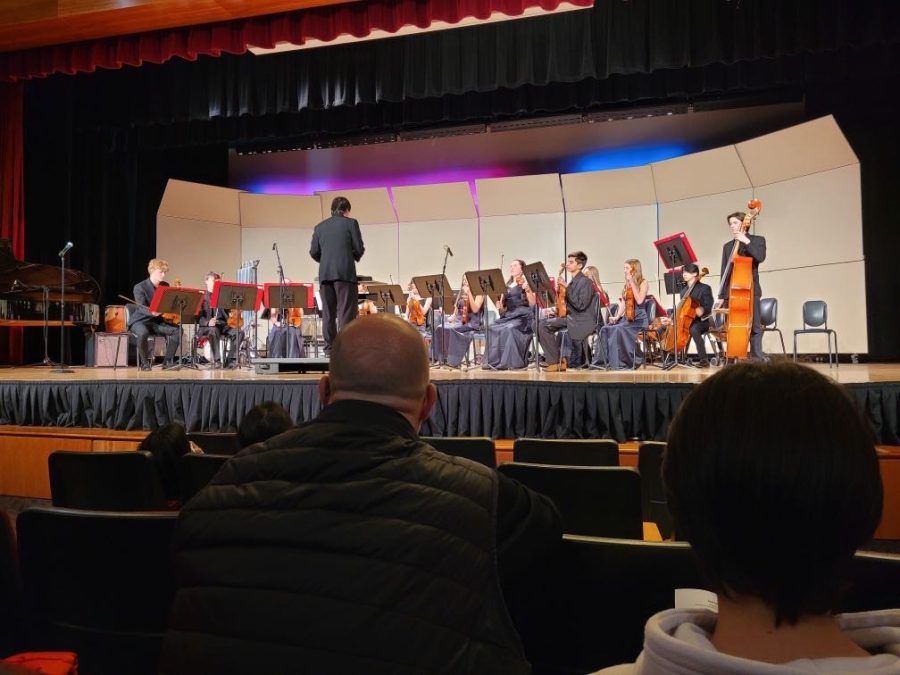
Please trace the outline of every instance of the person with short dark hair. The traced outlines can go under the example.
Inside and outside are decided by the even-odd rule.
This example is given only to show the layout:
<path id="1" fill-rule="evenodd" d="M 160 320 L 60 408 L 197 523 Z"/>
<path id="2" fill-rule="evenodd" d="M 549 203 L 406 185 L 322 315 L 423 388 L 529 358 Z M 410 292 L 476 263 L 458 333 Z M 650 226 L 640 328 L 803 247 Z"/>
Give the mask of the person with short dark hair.
<path id="1" fill-rule="evenodd" d="M 718 611 L 677 609 L 660 612 L 647 622 L 643 652 L 634 665 L 606 669 L 604 673 L 651 675 L 659 673 L 743 674 L 820 673 L 900 673 L 900 610 L 834 615 L 843 591 L 848 588 L 854 552 L 872 538 L 881 516 L 883 494 L 872 430 L 842 387 L 812 369 L 789 362 L 776 364 L 745 363 L 726 368 L 696 387 L 683 403 L 670 427 L 662 470 L 668 501 L 678 534 L 691 543 L 718 601 Z"/>
<path id="2" fill-rule="evenodd" d="M 216 281 L 221 280 L 221 274 L 210 270 L 206 275 L 205 280 L 206 289 L 203 296 L 200 310 L 197 316 L 198 325 L 196 333 L 198 337 L 206 337 L 210 343 L 214 363 L 220 361 L 222 366 L 232 369 L 237 367 L 238 348 L 241 340 L 241 330 L 236 326 L 229 326 L 229 312 L 222 308 L 212 309 L 212 294 Z M 220 341 L 224 338 L 225 344 L 225 354 L 220 355 Z"/>
<path id="3" fill-rule="evenodd" d="M 730 287 L 730 273 L 729 266 L 736 242 L 738 246 L 735 255 L 752 258 L 753 300 L 753 318 L 749 342 L 750 356 L 757 360 L 767 360 L 762 345 L 763 330 L 760 320 L 760 301 L 762 294 L 758 269 L 760 264 L 765 261 L 767 253 L 766 246 L 766 239 L 762 236 L 750 234 L 743 231 L 743 222 L 746 216 L 745 212 L 734 212 L 725 217 L 734 237 L 723 245 L 721 269 L 722 284 L 716 307 L 728 306 Z"/>
<path id="4" fill-rule="evenodd" d="M 709 317 L 714 304 L 713 296 L 711 287 L 701 281 L 700 268 L 694 263 L 686 263 L 682 268 L 682 278 L 685 284 L 680 290 L 681 300 L 675 310 L 683 307 L 682 303 L 690 303 L 685 309 L 691 312 L 690 317 L 689 334 L 697 350 L 697 357 L 689 362 L 696 367 L 709 367 L 709 361 L 703 339 L 704 334 L 709 331 Z M 674 322 L 668 317 L 661 317 L 661 325 L 669 326 Z M 676 345 L 678 339 L 672 339 L 670 344 Z M 674 326 L 668 330 L 678 331 L 678 326 Z M 689 292 L 691 297 L 685 298 Z M 683 349 L 687 352 L 687 345 Z"/>
<path id="5" fill-rule="evenodd" d="M 255 406 L 244 416 L 239 425 L 237 432 L 237 439 L 240 447 L 244 448 L 257 443 L 265 441 L 294 427 L 294 422 L 289 413 L 284 407 L 273 401 L 266 401 Z"/>
<path id="6" fill-rule="evenodd" d="M 332 344 L 338 332 L 358 316 L 356 263 L 360 261 L 365 251 L 364 245 L 358 222 L 349 216 L 351 205 L 347 198 L 339 196 L 332 199 L 331 216 L 316 225 L 311 239 L 310 255 L 319 265 L 319 280 L 323 319 L 322 329 L 326 355 L 330 354 Z"/>
<path id="7" fill-rule="evenodd" d="M 531 672 L 506 603 L 519 608 L 513 589 L 529 592 L 561 537 L 561 518 L 550 500 L 480 464 L 438 452 L 420 439 L 417 431 L 436 403 L 437 390 L 430 380 L 426 348 L 419 333 L 399 317 L 383 313 L 358 318 L 335 337 L 329 373 L 320 379 L 319 392 L 324 408 L 317 418 L 235 455 L 181 511 L 173 541 L 178 586 L 161 660 L 161 673 L 386 673 L 523 674 Z"/>
<path id="8" fill-rule="evenodd" d="M 538 324 L 538 337 L 546 359 L 545 367 L 547 372 L 565 371 L 568 364 L 574 368 L 582 366 L 584 355 L 584 341 L 597 328 L 599 313 L 599 299 L 595 299 L 593 284 L 589 278 L 582 273 L 587 261 L 587 255 L 580 250 L 568 254 L 566 261 L 560 268 L 560 274 L 556 284 L 556 293 L 565 292 L 566 315 L 562 317 L 542 318 Z M 561 356 L 558 332 L 564 328 L 568 329 L 571 346 L 569 360 Z M 567 285 L 563 277 L 566 271 L 572 276 Z"/>

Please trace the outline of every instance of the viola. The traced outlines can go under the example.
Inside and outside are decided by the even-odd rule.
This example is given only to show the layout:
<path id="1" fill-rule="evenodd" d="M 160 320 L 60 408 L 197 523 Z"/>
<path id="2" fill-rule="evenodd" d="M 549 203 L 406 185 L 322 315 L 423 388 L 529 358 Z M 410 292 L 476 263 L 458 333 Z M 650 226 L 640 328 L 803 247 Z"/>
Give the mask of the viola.
<path id="1" fill-rule="evenodd" d="M 635 304 L 636 306 L 633 290 L 630 283 L 626 285 L 625 296 L 625 317 L 628 322 L 634 321 L 635 313 Z"/>
<path id="2" fill-rule="evenodd" d="M 556 316 L 559 318 L 565 318 L 567 315 L 566 297 L 567 287 L 561 272 L 565 269 L 565 264 L 562 264 L 560 268 L 560 275 L 557 280 L 556 309 Z"/>
<path id="3" fill-rule="evenodd" d="M 228 313 L 228 317 L 226 322 L 228 327 L 234 329 L 238 329 L 242 328 L 244 324 L 244 320 L 241 312 L 237 309 L 230 309 Z"/>
<path id="4" fill-rule="evenodd" d="M 290 308 L 288 312 L 287 319 L 287 324 L 293 327 L 298 328 L 302 325 L 303 314 L 303 310 L 300 308 Z"/>
<path id="5" fill-rule="evenodd" d="M 469 318 L 470 306 L 468 297 L 467 293 L 463 300 L 461 312 L 460 317 L 462 324 L 468 324 Z"/>
<path id="6" fill-rule="evenodd" d="M 409 297 L 407 301 L 407 310 L 408 322 L 412 324 L 420 327 L 425 325 L 425 315 L 422 309 L 421 305 L 417 299 L 413 297 Z"/>

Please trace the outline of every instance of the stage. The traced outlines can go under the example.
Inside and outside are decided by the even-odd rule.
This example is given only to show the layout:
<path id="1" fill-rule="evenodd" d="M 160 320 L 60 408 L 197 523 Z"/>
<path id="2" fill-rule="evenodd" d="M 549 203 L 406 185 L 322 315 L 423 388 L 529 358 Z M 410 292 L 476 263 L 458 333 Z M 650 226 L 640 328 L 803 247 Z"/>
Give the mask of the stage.
<path id="1" fill-rule="evenodd" d="M 488 436 L 499 440 L 526 436 L 554 438 L 569 437 L 654 440 L 662 440 L 677 407 L 694 386 L 717 371 L 713 368 L 661 370 L 650 367 L 632 371 L 579 370 L 557 373 L 471 369 L 460 371 L 432 369 L 431 374 L 440 396 L 431 419 L 423 425 L 423 435 Z M 316 415 L 320 408 L 317 389 L 318 373 L 257 374 L 253 369 L 219 370 L 140 371 L 135 368 L 74 368 L 71 374 L 55 374 L 45 367 L 0 369 L 0 425 L 106 428 L 116 430 L 148 430 L 172 421 L 183 423 L 190 431 L 233 431 L 245 412 L 256 404 L 270 399 L 283 404 L 297 421 L 304 421 Z M 867 414 L 879 445 L 900 445 L 900 364 L 843 365 L 833 369 L 817 364 L 814 368 L 845 385 Z"/>

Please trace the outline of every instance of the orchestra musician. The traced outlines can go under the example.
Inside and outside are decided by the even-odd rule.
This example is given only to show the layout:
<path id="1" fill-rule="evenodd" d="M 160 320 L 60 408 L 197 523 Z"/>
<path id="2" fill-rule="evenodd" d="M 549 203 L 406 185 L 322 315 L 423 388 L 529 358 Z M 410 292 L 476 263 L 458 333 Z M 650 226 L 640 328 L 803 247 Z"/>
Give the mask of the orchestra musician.
<path id="1" fill-rule="evenodd" d="M 625 260 L 623 268 L 625 284 L 615 312 L 606 325 L 601 326 L 598 332 L 595 351 L 591 364 L 591 368 L 622 369 L 633 369 L 640 363 L 641 359 L 636 350 L 636 342 L 638 334 L 648 327 L 648 315 L 643 305 L 648 295 L 649 285 L 647 280 L 643 278 L 641 263 L 636 259 Z"/>
<path id="2" fill-rule="evenodd" d="M 584 341 L 597 326 L 598 306 L 599 299 L 594 290 L 593 283 L 582 272 L 587 261 L 587 255 L 580 250 L 568 254 L 564 268 L 572 277 L 567 286 L 560 277 L 557 281 L 557 294 L 561 293 L 565 288 L 565 317 L 543 318 L 538 323 L 538 335 L 546 361 L 545 367 L 548 372 L 565 371 L 567 366 L 567 359 L 561 356 L 557 332 L 564 328 L 568 329 L 571 342 L 571 364 L 572 368 L 581 366 L 584 353 Z"/>
<path id="3" fill-rule="evenodd" d="M 761 289 L 759 278 L 758 267 L 766 258 L 766 241 L 764 237 L 743 232 L 742 225 L 747 213 L 741 212 L 735 212 L 728 215 L 726 219 L 734 237 L 723 245 L 721 272 L 723 276 L 721 284 L 721 291 L 715 307 L 727 307 L 730 288 L 730 279 L 723 277 L 730 262 L 735 240 L 741 242 L 735 255 L 750 257 L 752 261 L 753 293 L 753 318 L 750 337 L 750 355 L 753 359 L 763 361 L 767 360 L 762 348 L 762 340 L 763 332 L 760 320 L 760 309 Z"/>
<path id="4" fill-rule="evenodd" d="M 532 322 L 536 305 L 536 298 L 523 273 L 524 261 L 515 258 L 510 264 L 506 290 L 497 302 L 500 316 L 489 328 L 487 367 L 494 369 L 515 369 L 524 368 L 527 364 L 527 353 L 532 331 Z"/>
<path id="5" fill-rule="evenodd" d="M 372 300 L 365 298 L 358 304 L 358 312 L 359 316 L 364 316 L 378 313 L 378 309 L 376 305 Z M 367 285 L 359 282 L 357 289 L 358 295 L 368 294 L 369 290 Z"/>
<path id="6" fill-rule="evenodd" d="M 155 258 L 148 262 L 148 278 L 135 285 L 133 289 L 133 298 L 137 304 L 128 304 L 129 311 L 128 328 L 137 338 L 138 367 L 142 370 L 150 371 L 152 362 L 152 348 L 147 351 L 147 338 L 152 335 L 163 335 L 166 339 L 166 351 L 163 367 L 173 366 L 178 345 L 179 328 L 171 323 L 167 323 L 159 312 L 150 312 L 149 307 L 156 290 L 160 285 L 168 286 L 164 280 L 169 268 L 168 261 Z"/>
<path id="7" fill-rule="evenodd" d="M 681 297 L 684 298 L 690 287 L 690 297 L 696 306 L 694 310 L 694 316 L 690 324 L 690 334 L 697 351 L 697 356 L 690 364 L 699 367 L 707 367 L 709 362 L 702 336 L 709 330 L 709 316 L 713 306 L 713 293 L 711 287 L 699 280 L 700 272 L 699 267 L 693 263 L 686 263 L 682 269 L 682 277 L 686 284 L 681 290 Z M 661 324 L 666 326 L 672 323 L 668 317 L 661 317 Z"/>
<path id="8" fill-rule="evenodd" d="M 456 300 L 454 313 L 446 320 L 444 326 L 436 325 L 434 329 L 435 338 L 432 342 L 432 358 L 437 361 L 442 360 L 446 354 L 446 364 L 458 368 L 466 354 L 477 330 L 482 326 L 485 296 L 481 294 L 475 296 L 469 287 L 468 280 L 463 276 L 461 288 Z"/>
<path id="9" fill-rule="evenodd" d="M 302 333 L 303 310 L 299 308 L 280 308 L 272 316 L 272 321 L 267 339 L 267 357 L 272 358 L 305 358 L 307 354 Z M 292 283 L 291 279 L 285 278 L 284 283 L 288 284 Z"/>
<path id="10" fill-rule="evenodd" d="M 407 286 L 408 295 L 406 308 L 403 314 L 403 318 L 411 324 L 425 336 L 428 326 L 428 314 L 432 306 L 432 298 L 429 297 L 423 301 L 421 296 L 417 288 L 411 279 Z"/>
<path id="11" fill-rule="evenodd" d="M 205 290 L 200 311 L 197 317 L 198 325 L 196 333 L 197 337 L 207 337 L 210 343 L 214 362 L 223 362 L 223 366 L 229 369 L 237 368 L 237 355 L 241 337 L 241 329 L 237 326 L 229 326 L 229 312 L 222 308 L 213 309 L 211 305 L 212 294 L 216 281 L 221 279 L 221 274 L 210 270 L 205 277 L 206 292 Z M 227 360 L 219 354 L 220 342 L 223 337 L 227 342 L 226 348 Z"/>
<path id="12" fill-rule="evenodd" d="M 605 290 L 603 289 L 598 269 L 594 266 L 586 266 L 582 272 L 587 278 L 591 280 L 594 291 L 598 296 L 601 306 L 605 307 L 609 307 L 609 297 Z"/>

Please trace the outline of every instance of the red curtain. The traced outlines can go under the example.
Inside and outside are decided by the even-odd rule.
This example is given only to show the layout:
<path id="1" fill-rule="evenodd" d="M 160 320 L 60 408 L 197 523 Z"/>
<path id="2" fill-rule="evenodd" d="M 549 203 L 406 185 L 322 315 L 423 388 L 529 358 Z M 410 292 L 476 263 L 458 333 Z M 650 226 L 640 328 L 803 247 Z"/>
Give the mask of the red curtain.
<path id="1" fill-rule="evenodd" d="M 109 38 L 0 54 L 0 82 L 10 82 L 61 73 L 93 72 L 97 68 L 119 68 L 126 65 L 138 66 L 145 62 L 162 63 L 174 57 L 194 60 L 200 55 L 240 54 L 246 52 L 248 45 L 269 48 L 280 42 L 301 44 L 311 39 L 329 41 L 345 34 L 363 38 L 375 30 L 394 32 L 405 26 L 427 27 L 437 21 L 455 24 L 465 18 L 487 19 L 496 13 L 511 17 L 521 16 L 529 9 L 557 10 L 561 5 L 592 7 L 595 0 L 370 0 L 232 21 Z"/>
<path id="2" fill-rule="evenodd" d="M 10 240 L 13 254 L 21 260 L 24 256 L 24 190 L 23 173 L 24 169 L 23 156 L 23 83 L 9 84 L 0 83 L 0 238 Z M 0 363 L 17 364 L 22 362 L 22 328 L 0 328 Z"/>

